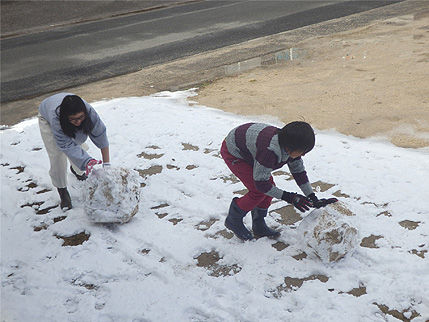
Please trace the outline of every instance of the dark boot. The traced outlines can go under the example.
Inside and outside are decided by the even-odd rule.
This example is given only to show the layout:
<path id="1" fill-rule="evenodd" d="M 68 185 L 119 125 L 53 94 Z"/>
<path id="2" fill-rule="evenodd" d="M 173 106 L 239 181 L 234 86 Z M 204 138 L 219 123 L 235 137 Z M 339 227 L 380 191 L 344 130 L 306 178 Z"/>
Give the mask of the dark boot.
<path id="1" fill-rule="evenodd" d="M 252 233 L 244 226 L 243 222 L 243 218 L 246 216 L 247 212 L 239 208 L 235 201 L 238 198 L 234 198 L 231 203 L 228 215 L 225 221 L 225 226 L 229 229 L 233 231 L 236 236 L 240 239 L 245 241 L 253 239 Z"/>
<path id="2" fill-rule="evenodd" d="M 81 175 L 77 174 L 74 170 L 72 166 L 70 166 L 70 169 L 71 171 L 76 177 L 79 181 L 83 181 L 87 179 L 87 177 L 85 173 L 84 173 Z"/>
<path id="3" fill-rule="evenodd" d="M 71 198 L 67 189 L 68 188 L 57 188 L 61 200 L 60 205 L 61 209 L 67 208 L 70 209 L 72 208 Z"/>
<path id="4" fill-rule="evenodd" d="M 267 226 L 264 219 L 267 215 L 267 213 L 268 209 L 256 208 L 255 208 L 251 211 L 252 217 L 252 226 L 253 234 L 257 237 L 263 237 L 276 238 L 280 236 L 280 232 L 272 229 Z"/>

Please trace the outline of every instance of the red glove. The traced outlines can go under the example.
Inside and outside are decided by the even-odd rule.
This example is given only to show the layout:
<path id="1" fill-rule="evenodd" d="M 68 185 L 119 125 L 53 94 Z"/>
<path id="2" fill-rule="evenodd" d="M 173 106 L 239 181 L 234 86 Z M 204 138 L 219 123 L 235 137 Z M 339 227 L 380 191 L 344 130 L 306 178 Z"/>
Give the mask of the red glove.
<path id="1" fill-rule="evenodd" d="M 92 159 L 87 163 L 86 168 L 86 175 L 88 176 L 89 174 L 92 170 L 95 165 L 103 163 L 101 162 L 103 161 Z"/>

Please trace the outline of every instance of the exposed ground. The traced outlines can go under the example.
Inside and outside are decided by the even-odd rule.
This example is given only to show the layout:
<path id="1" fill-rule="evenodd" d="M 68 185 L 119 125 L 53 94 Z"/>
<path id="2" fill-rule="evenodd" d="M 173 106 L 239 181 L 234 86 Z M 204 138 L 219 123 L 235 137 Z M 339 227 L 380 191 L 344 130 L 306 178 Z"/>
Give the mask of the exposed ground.
<path id="1" fill-rule="evenodd" d="M 335 129 L 342 133 L 359 137 L 386 136 L 397 146 L 416 148 L 429 147 L 429 10 L 417 14 L 401 16 L 342 33 L 308 39 L 296 44 L 297 48 L 305 50 L 305 57 L 279 65 L 263 67 L 235 76 L 220 79 L 200 89 L 197 101 L 205 105 L 244 115 L 265 114 L 277 116 L 284 122 L 295 120 L 306 120 L 319 129 Z"/>

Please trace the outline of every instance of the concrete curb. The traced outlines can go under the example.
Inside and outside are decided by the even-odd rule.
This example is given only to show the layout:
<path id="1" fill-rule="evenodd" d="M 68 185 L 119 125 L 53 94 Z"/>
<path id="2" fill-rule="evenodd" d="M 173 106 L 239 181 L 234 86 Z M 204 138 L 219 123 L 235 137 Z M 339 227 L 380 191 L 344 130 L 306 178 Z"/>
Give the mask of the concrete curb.
<path id="1" fill-rule="evenodd" d="M 406 1 L 341 18 L 336 19 L 257 39 L 192 56 L 179 59 L 165 64 L 148 67 L 138 72 L 67 89 L 67 91 L 83 96 L 88 102 L 109 98 L 129 96 L 142 96 L 165 90 L 175 91 L 199 86 L 205 83 L 224 77 L 237 74 L 261 66 L 284 62 L 305 57 L 305 52 L 295 47 L 298 42 L 314 37 L 338 33 L 365 26 L 373 22 L 407 14 L 417 14 L 422 11 L 429 10 L 429 5 L 427 1 L 406 0 Z M 11 102 L 3 104 L 1 111 L 1 124 L 12 125 L 37 114 L 37 106 L 43 98 L 53 94 L 52 93 L 30 99 Z M 103 95 L 106 91 L 109 93 L 109 97 Z"/>

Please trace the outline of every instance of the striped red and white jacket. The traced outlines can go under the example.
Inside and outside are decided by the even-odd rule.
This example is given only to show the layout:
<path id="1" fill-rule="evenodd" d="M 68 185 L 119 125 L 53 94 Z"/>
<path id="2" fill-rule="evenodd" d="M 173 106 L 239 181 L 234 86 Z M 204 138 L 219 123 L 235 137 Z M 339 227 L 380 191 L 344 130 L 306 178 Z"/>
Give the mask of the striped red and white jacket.
<path id="1" fill-rule="evenodd" d="M 283 191 L 270 182 L 271 172 L 282 167 L 287 164 L 291 173 L 302 192 L 307 196 L 313 192 L 312 188 L 309 182 L 305 168 L 301 157 L 292 159 L 285 150 L 280 147 L 278 136 L 279 128 L 267 124 L 259 123 L 247 123 L 234 128 L 227 136 L 225 140 L 227 148 L 230 154 L 244 161 L 253 167 L 253 178 L 257 189 L 262 192 L 274 198 L 281 199 Z"/>

